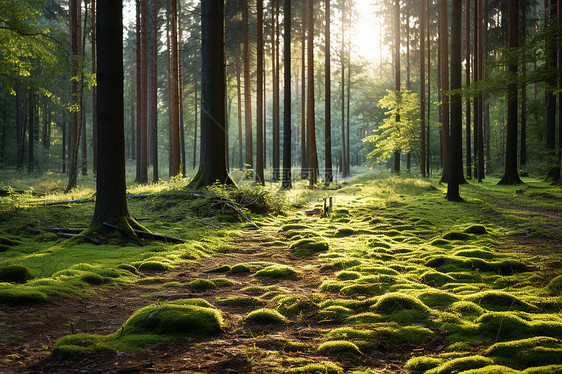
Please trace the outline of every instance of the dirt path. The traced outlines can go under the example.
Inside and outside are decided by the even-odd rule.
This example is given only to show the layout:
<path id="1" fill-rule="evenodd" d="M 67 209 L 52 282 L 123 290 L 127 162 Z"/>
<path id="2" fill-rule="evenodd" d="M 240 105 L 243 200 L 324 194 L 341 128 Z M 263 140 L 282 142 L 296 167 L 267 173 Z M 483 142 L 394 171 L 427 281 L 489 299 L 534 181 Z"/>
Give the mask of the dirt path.
<path id="1" fill-rule="evenodd" d="M 217 373 L 267 373 L 286 366 L 285 359 L 293 357 L 304 357 L 315 360 L 313 348 L 321 337 L 319 326 L 310 326 L 304 317 L 279 327 L 259 328 L 247 325 L 241 319 L 255 307 L 245 308 L 219 306 L 228 321 L 228 327 L 224 333 L 201 344 L 192 344 L 194 339 L 185 339 L 172 346 L 153 346 L 140 353 L 103 353 L 91 354 L 78 360 L 60 360 L 48 350 L 58 338 L 71 333 L 71 324 L 76 333 L 109 334 L 116 331 L 135 310 L 160 300 L 196 297 L 201 297 L 215 305 L 217 298 L 244 295 L 241 291 L 245 287 L 257 285 L 275 285 L 283 289 L 284 294 L 297 295 L 306 295 L 317 291 L 323 274 L 332 274 L 333 270 L 322 270 L 321 261 L 315 256 L 307 259 L 293 256 L 286 246 L 268 246 L 263 243 L 280 234 L 273 227 L 257 231 L 246 231 L 243 235 L 233 238 L 234 249 L 227 253 L 218 253 L 197 261 L 187 262 L 167 273 L 149 274 L 160 279 L 151 284 L 138 283 L 130 285 L 119 285 L 98 291 L 95 295 L 79 299 L 54 299 L 49 305 L 25 308 L 6 308 L 0 316 L 3 336 L 0 346 L 0 372 L 42 373 L 83 372 L 91 373 L 98 372 L 131 373 L 154 372 Z M 205 271 L 223 265 L 234 265 L 243 262 L 272 262 L 294 266 L 301 273 L 298 279 L 276 281 L 270 280 L 260 280 L 248 274 L 234 275 L 212 274 Z M 234 286 L 200 293 L 192 293 L 182 289 L 169 289 L 162 286 L 169 281 L 187 282 L 195 278 L 226 277 L 236 282 Z M 283 351 L 286 340 L 295 340 L 304 343 L 306 348 L 283 356 L 272 352 Z M 270 301 L 271 307 L 275 307 L 275 303 Z"/>

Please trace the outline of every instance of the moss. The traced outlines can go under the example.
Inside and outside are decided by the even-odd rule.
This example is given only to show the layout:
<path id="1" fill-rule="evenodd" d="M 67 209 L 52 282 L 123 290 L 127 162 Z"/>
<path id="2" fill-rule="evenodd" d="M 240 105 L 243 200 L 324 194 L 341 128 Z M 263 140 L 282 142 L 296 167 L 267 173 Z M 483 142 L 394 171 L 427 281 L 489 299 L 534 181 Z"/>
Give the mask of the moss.
<path id="1" fill-rule="evenodd" d="M 20 306 L 37 305 L 44 304 L 48 302 L 47 296 L 44 292 L 36 291 L 38 290 L 29 289 L 21 287 L 14 287 L 7 284 L 2 285 L 0 282 L 0 305 Z"/>
<path id="2" fill-rule="evenodd" d="M 469 300 L 481 306 L 486 309 L 495 311 L 510 310 L 518 310 L 530 312 L 538 311 L 537 307 L 524 301 L 513 295 L 502 291 L 484 291 L 470 296 L 465 299 Z"/>
<path id="3" fill-rule="evenodd" d="M 255 277 L 263 278 L 282 279 L 288 279 L 297 277 L 298 273 L 293 267 L 287 265 L 275 264 L 276 265 L 271 265 L 264 268 L 255 273 Z"/>
<path id="4" fill-rule="evenodd" d="M 361 277 L 361 273 L 354 271 L 350 271 L 344 270 L 342 271 L 341 271 L 336 274 L 336 278 L 342 280 L 353 280 L 357 279 Z"/>
<path id="5" fill-rule="evenodd" d="M 407 309 L 402 309 L 404 310 L 399 310 L 392 313 L 385 318 L 402 325 L 422 324 L 427 324 L 429 320 L 429 313 L 417 310 Z"/>
<path id="6" fill-rule="evenodd" d="M 306 239 L 302 239 L 295 242 L 291 244 L 289 248 L 293 254 L 300 256 L 304 256 L 311 255 L 316 253 L 328 251 L 329 249 L 329 244 L 325 240 L 314 238 L 315 239 L 308 238 Z"/>
<path id="7" fill-rule="evenodd" d="M 354 271 L 358 271 L 365 274 L 388 275 L 392 275 L 396 276 L 399 275 L 399 272 L 393 269 L 388 267 L 363 265 L 359 265 L 352 268 L 350 270 Z"/>
<path id="8" fill-rule="evenodd" d="M 352 235 L 356 234 L 356 230 L 355 230 L 352 228 L 346 227 L 348 228 L 341 228 L 337 230 L 334 234 L 334 236 L 339 238 L 342 237 L 352 236 Z"/>
<path id="9" fill-rule="evenodd" d="M 162 285 L 163 287 L 168 288 L 179 288 L 183 287 L 183 284 L 179 282 L 175 281 L 171 281 L 173 282 L 167 282 Z"/>
<path id="10" fill-rule="evenodd" d="M 140 263 L 138 266 L 138 270 L 142 271 L 157 272 L 162 272 L 166 271 L 170 269 L 170 265 L 166 263 L 158 261 L 147 261 Z"/>
<path id="11" fill-rule="evenodd" d="M 448 361 L 426 372 L 426 374 L 448 374 L 457 373 L 468 370 L 480 368 L 493 364 L 493 361 L 489 358 L 482 356 L 477 355 L 477 356 L 462 357 Z"/>
<path id="12" fill-rule="evenodd" d="M 0 267 L 0 282 L 24 283 L 33 278 L 31 271 L 28 267 L 21 265 L 10 264 L 6 265 Z"/>
<path id="13" fill-rule="evenodd" d="M 342 368 L 332 363 L 313 363 L 307 365 L 295 368 L 289 370 L 288 373 L 295 374 L 340 374 L 344 372 Z"/>
<path id="14" fill-rule="evenodd" d="M 133 274 L 137 274 L 137 269 L 133 266 L 129 264 L 121 264 L 117 266 L 119 267 L 118 268 L 129 272 Z"/>
<path id="15" fill-rule="evenodd" d="M 464 230 L 463 231 L 464 233 L 480 235 L 485 234 L 489 233 L 488 232 L 487 228 L 483 225 L 480 225 L 476 224 L 470 226 Z"/>
<path id="16" fill-rule="evenodd" d="M 130 334 L 152 333 L 165 335 L 168 334 L 175 335 L 179 334 L 198 338 L 213 335 L 221 331 L 225 325 L 221 312 L 216 309 L 194 305 L 176 303 L 170 304 L 148 306 L 140 309 L 131 316 L 123 326 L 123 334 Z"/>
<path id="17" fill-rule="evenodd" d="M 444 291 L 434 290 L 429 290 L 421 293 L 417 295 L 418 299 L 426 305 L 432 308 L 436 307 L 445 308 L 449 306 L 459 300 L 459 297 L 450 293 Z"/>
<path id="18" fill-rule="evenodd" d="M 230 287 L 237 283 L 231 280 L 224 278 L 215 278 L 210 280 L 218 287 Z"/>
<path id="19" fill-rule="evenodd" d="M 276 286 L 251 286 L 241 289 L 242 293 L 255 296 L 259 296 L 264 294 L 265 293 L 273 290 L 276 289 Z"/>
<path id="20" fill-rule="evenodd" d="M 533 334 L 533 330 L 528 322 L 511 312 L 489 312 L 480 316 L 476 321 L 478 328 L 477 333 L 502 340 L 507 339 L 517 339 L 523 337 L 527 337 Z"/>
<path id="21" fill-rule="evenodd" d="M 178 299 L 170 302 L 169 304 L 184 305 L 192 305 L 202 307 L 210 308 L 214 308 L 214 306 L 207 301 L 201 298 L 192 298 L 188 299 Z"/>
<path id="22" fill-rule="evenodd" d="M 439 358 L 423 356 L 415 357 L 409 359 L 406 363 L 406 369 L 414 373 L 423 373 L 440 365 L 444 360 Z"/>
<path id="23" fill-rule="evenodd" d="M 479 368 L 463 371 L 462 374 L 520 374 L 522 372 L 513 369 L 506 366 L 498 365 L 490 365 Z M 545 374 L 545 372 L 540 371 L 541 374 Z M 527 373 L 527 371 L 525 371 L 522 373 Z"/>
<path id="24" fill-rule="evenodd" d="M 353 314 L 353 310 L 345 307 L 337 305 L 333 305 L 319 311 L 318 314 L 318 318 L 321 320 L 340 321 L 344 319 L 350 315 Z"/>
<path id="25" fill-rule="evenodd" d="M 389 293 L 382 296 L 371 308 L 375 311 L 382 313 L 391 313 L 395 311 L 405 309 L 409 309 L 418 310 L 424 312 L 428 312 L 431 310 L 419 300 L 412 296 L 406 294 L 400 293 Z"/>
<path id="26" fill-rule="evenodd" d="M 558 364 L 562 364 L 562 342 L 558 339 L 547 337 L 533 337 L 533 338 L 497 343 L 491 346 L 486 352 L 486 356 L 494 356 L 496 361 L 502 363 L 510 365 L 532 366 Z"/>
<path id="27" fill-rule="evenodd" d="M 380 314 L 378 314 L 370 312 L 365 312 L 363 313 L 357 314 L 349 317 L 344 320 L 344 324 L 356 325 L 376 323 L 382 322 L 383 318 Z"/>
<path id="28" fill-rule="evenodd" d="M 347 296 L 356 296 L 360 295 L 367 296 L 380 295 L 384 293 L 383 287 L 379 284 L 353 284 L 344 287 L 340 289 L 340 293 Z"/>
<path id="29" fill-rule="evenodd" d="M 390 249 L 391 247 L 391 245 L 385 242 L 378 239 L 371 239 L 367 244 L 369 247 L 374 248 Z"/>
<path id="30" fill-rule="evenodd" d="M 282 314 L 286 316 L 294 316 L 298 315 L 302 313 L 308 313 L 319 309 L 318 302 L 317 304 L 318 298 L 313 296 L 299 295 L 283 296 L 277 300 L 278 304 L 277 310 Z"/>
<path id="31" fill-rule="evenodd" d="M 494 259 L 496 256 L 491 252 L 487 250 L 479 249 L 465 249 L 455 252 L 454 255 L 456 256 L 472 258 L 487 259 Z"/>
<path id="32" fill-rule="evenodd" d="M 225 273 L 231 271 L 231 266 L 227 265 L 223 265 L 205 271 L 205 273 Z"/>
<path id="33" fill-rule="evenodd" d="M 562 296 L 562 275 L 561 275 L 554 278 L 550 281 L 546 287 L 546 289 L 547 293 L 553 296 Z"/>
<path id="34" fill-rule="evenodd" d="M 0 244 L 9 247 L 17 246 L 21 244 L 22 240 L 18 237 L 11 235 L 4 234 L 4 233 L 0 231 Z"/>
<path id="35" fill-rule="evenodd" d="M 521 373 L 526 374 L 558 374 L 562 373 L 562 365 L 550 365 L 546 366 L 542 366 L 533 368 L 528 368 Z"/>
<path id="36" fill-rule="evenodd" d="M 91 285 L 100 285 L 110 283 L 112 282 L 112 279 L 108 277 L 104 277 L 98 274 L 90 272 L 85 272 L 84 274 L 80 276 L 80 280 L 81 280 Z"/>
<path id="37" fill-rule="evenodd" d="M 335 341 L 329 341 L 322 344 L 317 349 L 319 353 L 329 357 L 344 360 L 354 360 L 363 355 L 357 346 L 353 343 L 349 341 L 343 340 L 337 340 Z"/>
<path id="38" fill-rule="evenodd" d="M 430 244 L 434 246 L 440 247 L 450 245 L 450 241 L 449 240 L 441 239 L 434 239 Z"/>
<path id="39" fill-rule="evenodd" d="M 233 297 L 221 298 L 216 299 L 217 304 L 232 307 L 247 308 L 249 307 L 262 306 L 265 302 L 255 297 L 246 296 L 231 296 Z"/>
<path id="40" fill-rule="evenodd" d="M 350 327 L 341 327 L 337 328 L 327 331 L 329 337 L 336 339 L 375 339 L 379 338 L 380 334 L 377 330 L 365 329 L 357 329 Z"/>
<path id="41" fill-rule="evenodd" d="M 319 307 L 322 308 L 326 308 L 333 305 L 339 305 L 356 311 L 361 308 L 363 307 L 363 302 L 357 300 L 347 299 L 329 299 L 319 303 Z"/>
<path id="42" fill-rule="evenodd" d="M 443 237 L 445 240 L 454 241 L 458 240 L 463 241 L 469 240 L 471 238 L 470 234 L 469 234 L 465 232 L 458 232 L 454 231 L 452 232 L 446 233 Z"/>
<path id="43" fill-rule="evenodd" d="M 284 324 L 286 319 L 283 315 L 276 311 L 271 309 L 266 308 L 262 308 L 251 312 L 246 316 L 245 321 L 261 325 Z"/>
<path id="44" fill-rule="evenodd" d="M 217 288 L 217 286 L 213 281 L 205 279 L 196 279 L 186 284 L 190 289 L 197 292 L 201 292 L 216 288 Z"/>
<path id="45" fill-rule="evenodd" d="M 433 332 L 429 329 L 424 327 L 414 325 L 412 326 L 394 326 L 384 327 L 379 329 L 381 336 L 386 339 L 389 339 L 397 344 L 406 343 L 417 345 L 423 344 L 433 336 Z"/>
<path id="46" fill-rule="evenodd" d="M 281 231 L 302 230 L 307 229 L 309 229 L 309 226 L 301 224 L 286 224 L 288 225 L 284 225 L 281 227 Z"/>
<path id="47" fill-rule="evenodd" d="M 230 270 L 231 273 L 235 274 L 250 273 L 251 271 L 250 267 L 248 265 L 244 264 L 237 264 L 233 266 L 232 267 Z"/>
<path id="48" fill-rule="evenodd" d="M 436 271 L 428 271 L 424 273 L 420 276 L 420 277 L 422 281 L 423 282 L 427 284 L 442 285 L 449 283 L 455 282 L 455 278 L 447 274 Z"/>
<path id="49" fill-rule="evenodd" d="M 450 310 L 454 312 L 458 313 L 464 316 L 473 316 L 477 317 L 485 313 L 484 309 L 478 305 L 472 302 L 468 301 L 459 301 L 454 303 L 450 306 Z"/>

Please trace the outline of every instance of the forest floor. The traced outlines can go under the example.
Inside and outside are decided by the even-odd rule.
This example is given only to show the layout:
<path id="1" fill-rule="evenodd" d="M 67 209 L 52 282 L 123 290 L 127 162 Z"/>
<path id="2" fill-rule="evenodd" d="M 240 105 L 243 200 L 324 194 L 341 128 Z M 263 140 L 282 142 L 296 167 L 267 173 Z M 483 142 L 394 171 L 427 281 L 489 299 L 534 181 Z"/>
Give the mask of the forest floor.
<path id="1" fill-rule="evenodd" d="M 21 242 L 0 253 L 0 269 L 13 265 L 25 265 L 33 276 L 25 282 L 4 282 L 0 294 L 0 372 L 37 373 L 95 372 L 114 373 L 344 373 L 400 373 L 405 372 L 450 373 L 562 373 L 562 189 L 533 181 L 522 187 L 497 187 L 491 182 L 464 186 L 465 203 L 446 202 L 441 185 L 422 180 L 368 175 L 356 177 L 336 190 L 301 191 L 285 197 L 286 214 L 251 214 L 253 223 L 228 223 L 228 216 L 202 217 L 200 200 L 182 199 L 180 189 L 153 192 L 155 197 L 130 200 L 131 209 L 151 230 L 190 239 L 185 245 L 151 244 L 145 247 L 122 246 L 114 236 L 106 247 L 73 243 L 36 231 L 42 227 L 69 225 L 91 211 L 91 204 L 37 205 L 31 197 L 10 197 L 12 207 L 0 211 L 0 227 L 5 237 Z M 153 304 L 157 308 L 187 299 L 208 301 L 208 309 L 219 310 L 224 322 L 220 332 L 208 336 L 174 335 L 173 342 L 142 340 L 142 344 L 115 350 L 116 334 L 136 311 Z M 252 322 L 249 313 L 264 309 L 279 312 L 280 321 Z M 323 197 L 334 197 L 334 209 L 325 218 L 318 213 Z M 95 342 L 92 336 L 111 337 L 113 343 Z M 34 302 L 37 293 L 46 295 L 46 302 Z M 60 195 L 35 200 L 60 201 Z M 63 344 L 56 341 L 70 334 L 72 338 Z"/>

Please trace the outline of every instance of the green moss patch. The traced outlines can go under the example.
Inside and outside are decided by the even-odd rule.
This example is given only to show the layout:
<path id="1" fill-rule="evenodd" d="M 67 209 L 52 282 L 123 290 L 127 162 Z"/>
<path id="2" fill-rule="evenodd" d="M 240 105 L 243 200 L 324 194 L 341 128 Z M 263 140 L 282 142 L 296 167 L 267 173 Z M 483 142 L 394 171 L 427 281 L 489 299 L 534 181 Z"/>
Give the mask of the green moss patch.
<path id="1" fill-rule="evenodd" d="M 293 374 L 340 374 L 344 372 L 342 368 L 332 363 L 313 363 L 307 365 L 295 368 L 289 370 L 288 373 Z"/>
<path id="2" fill-rule="evenodd" d="M 515 296 L 506 292 L 500 291 L 485 291 L 467 297 L 466 299 L 475 303 L 486 309 L 495 311 L 512 310 L 518 310 L 530 312 L 534 311 L 538 311 L 538 307 L 526 302 Z"/>
<path id="3" fill-rule="evenodd" d="M 432 289 L 418 294 L 417 296 L 420 301 L 427 306 L 433 308 L 437 307 L 441 308 L 445 308 L 449 306 L 457 301 L 459 301 L 459 297 L 455 295 L 448 292 Z"/>
<path id="4" fill-rule="evenodd" d="M 319 311 L 318 313 L 318 317 L 320 320 L 339 321 L 343 320 L 355 312 L 351 309 L 347 308 L 343 306 L 333 305 Z"/>
<path id="5" fill-rule="evenodd" d="M 534 366 L 558 364 L 562 364 L 562 340 L 548 337 L 533 337 L 533 338 L 497 343 L 493 345 L 486 351 L 486 355 L 494 358 L 498 362 L 510 365 Z"/>
<path id="6" fill-rule="evenodd" d="M 227 265 L 223 265 L 204 271 L 207 273 L 227 273 L 227 272 L 231 271 L 231 266 Z"/>
<path id="7" fill-rule="evenodd" d="M 487 234 L 488 232 L 487 228 L 483 225 L 480 225 L 476 224 L 470 226 L 463 231 L 464 233 L 480 235 Z"/>
<path id="8" fill-rule="evenodd" d="M 276 265 L 271 265 L 264 268 L 256 272 L 253 276 L 260 278 L 283 279 L 289 279 L 297 277 L 298 273 L 293 267 L 287 265 L 275 264 Z"/>
<path id="9" fill-rule="evenodd" d="M 334 236 L 339 238 L 342 237 L 352 236 L 352 235 L 356 234 L 356 230 L 355 230 L 352 228 L 341 228 L 335 231 Z"/>
<path id="10" fill-rule="evenodd" d="M 5 284 L 0 284 L 0 305 L 20 306 L 24 306 L 44 304 L 48 302 L 47 296 L 45 293 L 37 290 Z"/>
<path id="11" fill-rule="evenodd" d="M 245 321 L 255 324 L 262 325 L 268 325 L 285 324 L 286 319 L 283 315 L 276 311 L 271 309 L 265 308 L 260 309 L 251 312 L 246 316 Z"/>
<path id="12" fill-rule="evenodd" d="M 0 282 L 24 283 L 33 278 L 31 271 L 27 266 L 11 264 L 9 265 L 0 266 Z"/>
<path id="13" fill-rule="evenodd" d="M 398 293 L 389 293 L 382 296 L 371 308 L 375 311 L 381 313 L 390 313 L 394 312 L 398 310 L 409 309 L 417 310 L 429 313 L 430 309 L 418 299 L 412 296 L 406 294 Z"/>
<path id="14" fill-rule="evenodd" d="M 246 308 L 251 307 L 260 306 L 264 305 L 264 301 L 254 297 L 246 296 L 231 296 L 233 297 L 221 298 L 216 299 L 217 304 L 232 307 Z"/>
<path id="15" fill-rule="evenodd" d="M 230 272 L 233 274 L 240 274 L 249 273 L 251 272 L 251 268 L 248 265 L 244 264 L 235 264 L 230 270 Z"/>
<path id="16" fill-rule="evenodd" d="M 289 248 L 294 255 L 301 256 L 306 256 L 314 254 L 321 252 L 329 251 L 329 244 L 325 240 L 317 238 L 306 238 L 297 241 L 291 244 Z"/>
<path id="17" fill-rule="evenodd" d="M 335 341 L 329 341 L 322 344 L 317 349 L 319 353 L 329 357 L 344 360 L 354 360 L 363 355 L 357 346 L 353 343 L 349 341 L 343 340 L 337 340 Z"/>
<path id="18" fill-rule="evenodd" d="M 290 296 L 283 296 L 275 299 L 278 303 L 277 310 L 282 314 L 286 316 L 295 316 L 304 313 L 308 313 L 319 310 L 318 302 L 318 298 L 313 296 L 299 295 L 292 295 Z"/>
<path id="19" fill-rule="evenodd" d="M 550 295 L 557 296 L 562 296 L 562 275 L 561 275 L 552 279 L 548 284 L 546 288 L 546 290 Z"/>
<path id="20" fill-rule="evenodd" d="M 140 263 L 137 267 L 139 271 L 148 272 L 162 272 L 166 271 L 170 269 L 170 265 L 164 262 L 156 261 L 147 261 Z"/>
<path id="21" fill-rule="evenodd" d="M 470 239 L 471 238 L 470 234 L 469 234 L 465 232 L 450 232 L 443 235 L 443 237 L 445 240 L 454 241 L 460 240 L 461 241 L 465 241 Z"/>
<path id="22" fill-rule="evenodd" d="M 427 371 L 426 374 L 448 374 L 457 373 L 473 369 L 476 369 L 491 365 L 494 363 L 491 359 L 483 356 L 470 356 L 468 357 L 463 357 L 451 360 L 444 363 L 432 369 Z"/>
<path id="23" fill-rule="evenodd" d="M 440 358 L 431 357 L 423 356 L 418 356 L 420 357 L 415 357 L 408 360 L 406 364 L 406 368 L 411 372 L 416 373 L 423 373 L 440 365 L 444 360 Z"/>
<path id="24" fill-rule="evenodd" d="M 186 286 L 190 288 L 192 290 L 197 292 L 201 292 L 217 288 L 217 286 L 213 281 L 205 279 L 196 279 L 186 284 Z"/>

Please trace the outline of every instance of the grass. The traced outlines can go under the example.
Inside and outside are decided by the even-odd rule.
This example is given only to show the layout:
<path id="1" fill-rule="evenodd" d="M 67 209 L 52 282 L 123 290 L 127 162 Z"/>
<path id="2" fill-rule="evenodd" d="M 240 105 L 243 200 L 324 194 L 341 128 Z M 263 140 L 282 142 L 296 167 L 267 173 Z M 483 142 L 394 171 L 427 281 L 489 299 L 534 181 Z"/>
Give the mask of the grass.
<path id="1" fill-rule="evenodd" d="M 562 194 L 559 189 L 528 178 L 523 194 L 515 194 L 515 187 L 496 186 L 497 179 L 487 178 L 482 184 L 470 183 L 461 187 L 462 205 L 444 200 L 446 187 L 430 180 L 367 173 L 340 184 L 340 189 L 305 190 L 302 182 L 269 205 L 275 205 L 272 215 L 254 213 L 268 205 L 262 202 L 242 209 L 252 218 L 253 231 L 261 235 L 268 248 L 286 252 L 291 265 L 275 257 L 259 263 L 245 262 L 206 269 L 208 274 L 183 284 L 163 274 L 177 269 L 178 264 L 221 252 L 237 253 L 228 239 L 235 234 L 246 235 L 244 224 L 212 219 L 212 212 L 200 202 L 181 195 L 182 181 L 134 188 L 133 192 L 155 194 L 145 199 L 130 199 L 130 210 L 134 216 L 150 218 L 145 225 L 153 231 L 189 239 L 185 244 L 146 243 L 144 247 L 122 244 L 119 237 L 102 246 L 62 240 L 48 233 L 29 230 L 54 225 L 64 227 L 87 226 L 93 207 L 92 203 L 70 204 L 68 208 L 39 205 L 41 200 L 29 193 L 0 197 L 0 283 L 0 303 L 17 306 L 47 303 L 51 296 L 75 296 L 114 284 L 140 282 L 145 286 L 201 292 L 219 308 L 242 311 L 238 322 L 259 328 L 259 337 L 282 335 L 296 340 L 300 347 L 290 355 L 280 349 L 271 363 L 288 372 L 365 373 L 379 368 L 362 367 L 364 358 L 381 351 L 404 354 L 425 352 L 404 364 L 409 371 L 430 373 L 557 372 L 560 358 L 562 276 L 559 252 L 518 246 L 519 238 L 544 242 L 560 233 L 560 223 L 547 217 L 533 217 L 527 210 L 542 208 L 555 212 Z M 72 354 L 90 350 L 140 349 L 149 342 L 171 344 L 180 335 L 185 336 L 183 311 L 217 318 L 219 328 L 211 328 L 210 337 L 226 328 L 219 310 L 201 298 L 153 306 L 141 312 L 124 328 L 135 333 L 104 336 L 79 335 L 57 343 L 58 353 Z M 327 218 L 308 217 L 301 212 L 329 195 L 335 197 L 335 208 Z M 69 198 L 53 190 L 42 201 L 55 201 Z M 279 194 L 270 188 L 265 195 L 252 187 L 247 192 L 256 197 Z M 83 189 L 75 191 L 71 197 L 90 197 L 94 191 Z M 157 309 L 164 320 L 145 325 Z M 237 194 L 221 191 L 226 198 L 241 199 Z M 291 200 L 293 207 L 278 202 Z"/>

